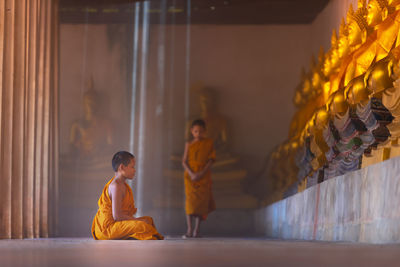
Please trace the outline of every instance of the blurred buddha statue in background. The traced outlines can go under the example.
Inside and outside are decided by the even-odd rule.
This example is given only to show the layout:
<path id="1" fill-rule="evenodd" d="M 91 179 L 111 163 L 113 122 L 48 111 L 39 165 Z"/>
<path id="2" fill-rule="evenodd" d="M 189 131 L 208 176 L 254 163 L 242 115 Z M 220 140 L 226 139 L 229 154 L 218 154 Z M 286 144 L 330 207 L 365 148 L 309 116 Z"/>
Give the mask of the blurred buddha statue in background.
<path id="1" fill-rule="evenodd" d="M 70 134 L 70 142 L 73 153 L 77 153 L 80 155 L 86 156 L 93 155 L 100 152 L 106 152 L 109 147 L 113 143 L 111 122 L 102 114 L 100 114 L 100 98 L 98 92 L 94 91 L 93 79 L 90 79 L 87 86 L 87 90 L 83 96 L 83 109 L 84 113 L 82 118 L 74 122 L 71 127 Z"/>
<path id="2" fill-rule="evenodd" d="M 204 87 L 199 89 L 199 94 L 198 98 L 200 109 L 200 113 L 192 119 L 200 118 L 204 120 L 207 126 L 206 133 L 207 137 L 213 139 L 217 157 L 216 162 L 213 166 L 217 166 L 235 163 L 239 160 L 231 156 L 228 145 L 228 140 L 229 136 L 228 132 L 227 121 L 223 115 L 219 112 L 218 107 L 218 96 L 215 90 L 208 87 Z M 190 135 L 190 129 L 191 121 L 188 121 L 186 125 L 186 138 L 189 139 Z"/>
<path id="3" fill-rule="evenodd" d="M 215 92 L 211 89 L 205 87 L 200 94 L 200 99 L 199 97 L 201 111 L 200 116 L 206 123 L 207 127 L 207 137 L 214 139 L 214 145 L 217 151 L 223 153 L 227 152 L 227 144 L 228 140 L 227 125 L 226 119 L 218 112 L 217 105 L 217 97 Z"/>

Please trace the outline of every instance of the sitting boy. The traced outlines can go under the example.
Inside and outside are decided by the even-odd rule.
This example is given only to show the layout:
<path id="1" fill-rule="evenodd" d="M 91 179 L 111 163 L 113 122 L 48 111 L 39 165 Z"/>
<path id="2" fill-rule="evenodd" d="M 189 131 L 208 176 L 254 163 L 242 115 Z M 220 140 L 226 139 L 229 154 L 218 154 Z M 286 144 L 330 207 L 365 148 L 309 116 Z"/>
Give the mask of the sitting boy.
<path id="1" fill-rule="evenodd" d="M 135 174 L 135 158 L 131 153 L 124 151 L 119 151 L 113 157 L 112 162 L 112 166 L 115 172 L 115 176 L 106 184 L 98 201 L 99 208 L 92 224 L 92 234 L 94 239 L 101 240 L 120 239 L 159 240 L 164 239 L 162 235 L 158 233 L 151 217 L 146 216 L 137 218 L 133 217 L 137 209 L 135 208 L 132 190 L 126 182 L 126 179 L 133 179 Z"/>

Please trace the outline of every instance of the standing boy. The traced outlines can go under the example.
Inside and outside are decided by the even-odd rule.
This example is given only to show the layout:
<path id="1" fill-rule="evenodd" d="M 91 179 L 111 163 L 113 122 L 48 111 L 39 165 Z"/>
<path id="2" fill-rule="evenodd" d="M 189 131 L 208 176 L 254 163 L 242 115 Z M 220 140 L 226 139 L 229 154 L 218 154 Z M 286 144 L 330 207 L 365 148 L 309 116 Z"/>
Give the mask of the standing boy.
<path id="1" fill-rule="evenodd" d="M 199 119 L 193 122 L 190 129 L 192 137 L 192 140 L 186 143 L 184 154 L 182 162 L 185 171 L 184 175 L 185 191 L 186 200 L 185 205 L 187 225 L 187 231 L 183 238 L 194 237 L 199 237 L 200 221 L 206 219 L 208 214 L 216 209 L 212 191 L 211 171 L 210 170 L 211 166 L 215 160 L 215 152 L 212 138 L 205 138 L 206 129 L 206 125 L 204 121 Z M 195 219 L 195 226 L 192 230 L 192 219 Z"/>

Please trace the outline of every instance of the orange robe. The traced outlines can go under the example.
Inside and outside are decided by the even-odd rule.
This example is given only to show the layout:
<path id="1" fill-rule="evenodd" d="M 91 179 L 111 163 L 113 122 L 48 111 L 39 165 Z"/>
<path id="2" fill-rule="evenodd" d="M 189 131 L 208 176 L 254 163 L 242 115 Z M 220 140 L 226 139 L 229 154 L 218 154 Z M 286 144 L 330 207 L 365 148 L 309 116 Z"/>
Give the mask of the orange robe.
<path id="1" fill-rule="evenodd" d="M 97 214 L 96 214 L 92 224 L 92 234 L 94 238 L 98 240 L 121 239 L 128 239 L 151 240 L 163 239 L 163 236 L 158 233 L 154 225 L 152 218 L 147 216 L 139 218 L 146 219 L 149 223 L 144 222 L 142 221 L 132 220 L 114 221 L 112 214 L 112 202 L 109 196 L 108 191 L 109 184 L 113 181 L 113 177 L 105 186 L 101 195 L 98 201 L 99 208 Z M 122 202 L 122 209 L 123 213 L 129 216 L 133 216 L 136 212 L 132 191 L 129 185 L 125 184 L 126 186 L 125 196 Z"/>
<path id="2" fill-rule="evenodd" d="M 212 192 L 211 170 L 209 170 L 197 181 L 192 181 L 186 170 L 184 174 L 185 192 L 186 197 L 185 204 L 186 214 L 201 216 L 204 221 L 206 219 L 208 214 L 216 208 Z M 202 170 L 210 159 L 215 160 L 215 152 L 212 139 L 208 138 L 204 138 L 189 145 L 188 152 L 188 159 L 187 159 L 189 167 L 193 172 L 198 172 Z"/>

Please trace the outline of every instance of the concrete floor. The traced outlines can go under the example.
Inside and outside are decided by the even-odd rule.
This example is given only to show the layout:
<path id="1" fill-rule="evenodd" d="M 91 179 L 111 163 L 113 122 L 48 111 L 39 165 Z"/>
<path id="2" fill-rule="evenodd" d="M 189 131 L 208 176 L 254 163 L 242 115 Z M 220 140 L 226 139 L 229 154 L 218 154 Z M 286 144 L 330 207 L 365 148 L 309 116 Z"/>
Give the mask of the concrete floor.
<path id="1" fill-rule="evenodd" d="M 184 240 L 176 238 L 168 238 L 163 241 L 97 241 L 90 239 L 57 238 L 53 239 L 13 240 L 0 240 L 0 266 L 33 266 L 37 267 L 56 266 L 144 266 L 294 266 L 400 266 L 400 244 L 386 245 L 376 245 L 349 243 L 310 242 L 273 240 L 253 238 L 208 238 Z"/>

